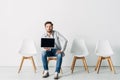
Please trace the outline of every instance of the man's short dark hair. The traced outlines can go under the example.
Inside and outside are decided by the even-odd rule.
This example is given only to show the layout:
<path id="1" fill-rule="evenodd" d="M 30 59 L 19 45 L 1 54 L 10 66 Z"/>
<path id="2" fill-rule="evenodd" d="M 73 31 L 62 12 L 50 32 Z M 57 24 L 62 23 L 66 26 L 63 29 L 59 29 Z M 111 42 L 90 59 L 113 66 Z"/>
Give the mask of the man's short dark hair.
<path id="1" fill-rule="evenodd" d="M 46 21 L 48 22 L 45 22 L 44 26 L 48 25 L 46 24 L 51 24 L 53 27 L 53 23 L 50 21 Z"/>

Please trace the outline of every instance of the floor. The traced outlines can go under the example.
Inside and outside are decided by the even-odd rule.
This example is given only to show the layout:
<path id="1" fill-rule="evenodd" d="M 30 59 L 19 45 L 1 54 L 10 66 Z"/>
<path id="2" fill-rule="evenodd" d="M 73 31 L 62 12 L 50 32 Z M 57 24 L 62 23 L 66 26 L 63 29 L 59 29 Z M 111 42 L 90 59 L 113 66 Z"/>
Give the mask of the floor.
<path id="1" fill-rule="evenodd" d="M 72 75 L 71 72 L 70 67 L 62 67 L 63 71 L 63 74 L 61 74 L 59 80 L 120 80 L 120 67 L 115 67 L 116 71 L 116 74 L 114 74 L 110 71 L 109 67 L 101 67 L 99 73 L 98 75 L 94 70 L 95 67 L 89 67 L 89 73 L 87 73 L 84 69 L 84 67 L 75 67 L 74 72 Z M 33 67 L 23 67 L 21 72 L 19 74 L 17 73 L 18 69 L 18 67 L 0 67 L 0 80 L 55 80 L 53 79 L 54 75 L 54 71 L 55 67 L 49 67 L 50 71 L 49 69 L 50 76 L 49 77 L 45 79 L 46 78 L 42 78 L 42 74 L 43 68 L 41 67 L 37 68 L 37 72 L 35 74 L 34 72 L 32 68 Z"/>

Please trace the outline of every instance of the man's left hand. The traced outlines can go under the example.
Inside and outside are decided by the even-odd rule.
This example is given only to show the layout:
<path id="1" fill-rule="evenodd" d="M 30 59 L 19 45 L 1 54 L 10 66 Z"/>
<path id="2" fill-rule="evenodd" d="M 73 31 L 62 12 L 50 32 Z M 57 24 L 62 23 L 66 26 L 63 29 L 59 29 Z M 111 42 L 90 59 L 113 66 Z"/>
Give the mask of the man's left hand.
<path id="1" fill-rule="evenodd" d="M 60 54 L 63 52 L 61 50 L 56 50 L 58 51 L 55 53 Z"/>

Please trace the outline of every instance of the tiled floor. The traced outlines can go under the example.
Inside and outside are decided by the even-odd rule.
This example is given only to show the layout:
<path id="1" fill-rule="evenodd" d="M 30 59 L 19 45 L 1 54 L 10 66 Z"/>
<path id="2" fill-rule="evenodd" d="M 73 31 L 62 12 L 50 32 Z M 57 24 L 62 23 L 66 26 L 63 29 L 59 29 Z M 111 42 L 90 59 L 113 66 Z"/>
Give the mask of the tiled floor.
<path id="1" fill-rule="evenodd" d="M 70 67 L 62 67 L 63 71 L 63 73 L 60 78 L 59 80 L 120 80 L 120 67 L 115 67 L 116 71 L 116 74 L 114 74 L 110 71 L 109 67 L 102 67 L 101 66 L 100 71 L 98 75 L 94 70 L 95 67 L 89 67 L 89 73 L 86 72 L 83 67 L 75 67 L 74 72 L 72 75 L 71 72 Z M 37 68 L 37 73 L 34 73 L 33 69 L 31 68 L 33 67 L 23 67 L 21 72 L 20 73 L 20 74 L 17 73 L 18 69 L 18 67 L 0 67 L 0 80 L 55 80 L 53 79 L 54 75 L 54 68 L 56 67 L 49 67 L 50 76 L 47 78 L 46 79 L 42 78 L 42 72 L 43 68 L 41 67 Z"/>

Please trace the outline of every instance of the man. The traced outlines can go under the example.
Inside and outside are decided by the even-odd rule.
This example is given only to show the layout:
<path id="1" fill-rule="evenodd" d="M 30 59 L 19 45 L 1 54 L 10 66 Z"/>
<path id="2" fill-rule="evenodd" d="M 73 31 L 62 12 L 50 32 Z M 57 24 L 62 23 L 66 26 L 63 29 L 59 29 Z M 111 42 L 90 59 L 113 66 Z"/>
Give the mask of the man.
<path id="1" fill-rule="evenodd" d="M 49 75 L 48 66 L 47 57 L 53 56 L 57 57 L 56 66 L 54 79 L 58 79 L 59 77 L 59 75 L 61 67 L 62 62 L 62 58 L 65 54 L 64 53 L 67 43 L 67 39 L 57 31 L 53 30 L 53 23 L 49 21 L 47 21 L 46 23 L 45 21 L 44 27 L 45 25 L 46 33 L 42 35 L 42 38 L 54 38 L 55 40 L 55 47 L 53 48 L 44 48 L 44 50 L 42 52 L 42 61 L 44 70 L 43 77 L 43 78 L 47 78 Z M 61 44 L 61 40 L 62 42 L 64 44 Z"/>

